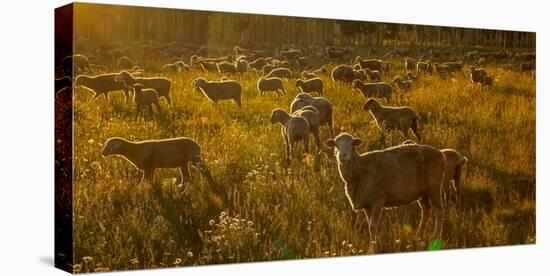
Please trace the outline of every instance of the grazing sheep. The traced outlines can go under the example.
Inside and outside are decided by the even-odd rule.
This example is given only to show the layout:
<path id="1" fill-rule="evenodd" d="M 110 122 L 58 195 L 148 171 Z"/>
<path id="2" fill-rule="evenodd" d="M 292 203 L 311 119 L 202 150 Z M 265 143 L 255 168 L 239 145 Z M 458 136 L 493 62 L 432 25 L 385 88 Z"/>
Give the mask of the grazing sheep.
<path id="1" fill-rule="evenodd" d="M 374 99 L 368 99 L 366 103 L 363 106 L 363 110 L 371 113 L 375 120 L 378 127 L 381 131 L 386 131 L 397 130 L 402 132 L 405 137 L 407 137 L 409 128 L 412 130 L 419 142 L 421 142 L 421 137 L 419 129 L 419 117 L 416 112 L 409 107 L 397 107 L 381 106 L 379 102 Z"/>
<path id="2" fill-rule="evenodd" d="M 371 242 L 376 243 L 378 236 L 378 227 L 383 209 L 405 205 L 417 201 L 421 209 L 421 220 L 418 228 L 417 235 L 424 236 L 432 207 L 435 211 L 436 223 L 434 239 L 439 238 L 442 232 L 444 213 L 441 195 L 441 188 L 445 167 L 445 156 L 438 150 L 428 145 L 404 145 L 360 154 L 356 149 L 365 142 L 347 133 L 342 133 L 334 139 L 330 139 L 325 142 L 326 147 L 333 148 L 336 157 L 340 176 L 344 183 L 345 192 L 353 210 L 357 211 L 362 209 L 366 215 L 369 227 L 369 234 Z"/>
<path id="3" fill-rule="evenodd" d="M 434 69 L 433 66 L 432 62 L 429 60 L 427 60 L 423 62 L 422 61 L 418 62 L 417 65 L 416 69 L 418 74 L 423 73 L 427 73 L 432 74 Z"/>
<path id="4" fill-rule="evenodd" d="M 197 89 L 203 92 L 204 95 L 216 105 L 220 100 L 232 100 L 236 103 L 239 108 L 242 108 L 241 97 L 242 86 L 238 82 L 233 80 L 213 81 L 208 81 L 203 78 L 198 78 L 193 81 L 193 86 Z"/>
<path id="5" fill-rule="evenodd" d="M 411 71 L 416 69 L 417 65 L 417 61 L 414 59 L 408 57 L 406 58 L 405 59 L 405 67 L 406 71 Z"/>
<path id="6" fill-rule="evenodd" d="M 332 79 L 334 82 L 338 82 L 346 84 L 350 84 L 352 83 L 354 79 L 355 71 L 351 66 L 345 65 L 339 65 L 332 69 L 331 75 Z"/>
<path id="7" fill-rule="evenodd" d="M 319 125 L 327 125 L 329 129 L 329 134 L 332 135 L 333 131 L 333 104 L 327 99 L 323 97 L 313 97 L 306 93 L 299 93 L 295 98 L 291 104 L 290 107 L 291 114 L 307 106 L 312 106 L 318 109 L 319 113 Z"/>
<path id="8" fill-rule="evenodd" d="M 308 121 L 310 133 L 311 134 L 313 135 L 315 140 L 316 146 L 318 150 L 321 148 L 320 143 L 319 132 L 320 134 L 319 127 L 320 129 L 319 120 L 320 111 L 316 108 L 313 106 L 306 106 L 294 112 L 293 113 L 294 116 L 299 116 L 304 117 Z"/>
<path id="9" fill-rule="evenodd" d="M 134 67 L 134 63 L 129 57 L 125 56 L 122 56 L 117 59 L 117 63 L 118 69 L 124 70 L 128 70 L 133 68 Z"/>
<path id="10" fill-rule="evenodd" d="M 232 74 L 236 74 L 237 72 L 237 70 L 235 64 L 227 62 L 219 62 L 221 63 L 217 63 L 218 71 L 221 74 L 226 74 L 224 73 Z"/>
<path id="11" fill-rule="evenodd" d="M 273 110 L 270 119 L 271 124 L 280 123 L 281 125 L 281 133 L 285 142 L 287 161 L 290 165 L 291 153 L 296 148 L 298 143 L 302 141 L 304 145 L 304 149 L 306 153 L 309 153 L 309 124 L 306 118 L 299 116 L 295 116 L 288 114 L 284 109 L 278 108 Z"/>
<path id="12" fill-rule="evenodd" d="M 308 72 L 309 71 L 303 71 L 301 75 L 304 79 L 308 80 L 309 79 L 318 78 L 318 76 L 316 74 Z"/>
<path id="13" fill-rule="evenodd" d="M 103 75 L 90 76 L 82 75 L 78 76 L 75 80 L 75 86 L 82 86 L 87 88 L 94 93 L 93 100 L 104 94 L 107 99 L 110 99 L 108 93 L 122 90 L 124 94 L 126 103 L 129 99 L 129 89 L 126 83 L 116 81 L 117 74 L 101 74 Z"/>
<path id="14" fill-rule="evenodd" d="M 296 87 L 299 88 L 302 93 L 310 93 L 315 92 L 319 93 L 319 95 L 323 96 L 323 91 L 324 85 L 323 80 L 319 78 L 312 78 L 314 79 L 304 80 L 300 79 L 296 80 Z"/>
<path id="15" fill-rule="evenodd" d="M 273 69 L 266 77 L 266 78 L 270 78 L 274 77 L 290 79 L 292 75 L 292 73 L 289 69 L 285 68 L 275 68 L 277 69 Z"/>
<path id="16" fill-rule="evenodd" d="M 434 63 L 434 71 L 441 77 L 439 78 L 445 79 L 452 73 L 452 69 L 447 65 L 436 63 Z"/>
<path id="17" fill-rule="evenodd" d="M 381 75 L 380 71 L 375 70 L 371 70 L 367 68 L 362 70 L 363 71 L 364 71 L 369 78 L 370 78 L 372 82 L 379 82 L 381 79 Z"/>
<path id="18" fill-rule="evenodd" d="M 358 79 L 355 79 L 352 84 L 352 89 L 359 90 L 366 99 L 371 98 L 385 98 L 389 102 L 393 94 L 393 90 L 391 85 L 385 82 L 373 83 L 365 83 Z"/>
<path id="19" fill-rule="evenodd" d="M 151 88 L 147 88 L 143 85 L 137 82 L 136 84 L 129 86 L 134 92 L 134 101 L 137 107 L 138 115 L 146 108 L 148 109 L 149 115 L 152 115 L 153 113 L 152 105 L 154 104 L 156 107 L 158 112 L 160 112 L 161 108 L 159 103 L 157 91 Z"/>
<path id="20" fill-rule="evenodd" d="M 395 77 L 392 82 L 393 83 L 400 89 L 407 92 L 411 90 L 413 85 L 413 82 L 410 80 L 406 80 L 400 75 L 399 75 Z"/>
<path id="21" fill-rule="evenodd" d="M 151 88 L 157 91 L 159 97 L 164 97 L 169 105 L 172 105 L 170 94 L 171 82 L 168 78 L 155 77 L 149 78 L 136 77 L 132 76 L 129 72 L 125 71 L 121 71 L 115 78 L 116 81 L 126 83 L 126 85 L 133 85 L 139 83 L 146 87 Z"/>
<path id="22" fill-rule="evenodd" d="M 258 81 L 257 82 L 257 88 L 259 92 L 260 96 L 262 96 L 267 92 L 273 91 L 277 93 L 277 98 L 278 98 L 282 95 L 286 95 L 285 91 L 284 90 L 283 81 L 279 78 L 275 78 L 277 77 L 270 78 L 260 77 Z"/>
<path id="23" fill-rule="evenodd" d="M 76 55 L 70 55 L 63 58 L 61 62 L 61 68 L 63 72 L 66 76 L 71 76 L 71 72 L 74 75 L 78 75 L 85 72 L 93 73 L 93 72 L 88 59 L 86 56 L 78 54 L 74 54 Z M 74 71 L 73 73 L 73 69 L 74 67 Z"/>
<path id="24" fill-rule="evenodd" d="M 475 90 L 475 86 L 479 83 L 480 85 L 480 89 L 482 89 L 484 85 L 485 86 L 489 86 L 493 84 L 493 79 L 487 73 L 483 68 L 477 68 L 473 66 L 470 66 L 470 78 Z"/>
<path id="25" fill-rule="evenodd" d="M 266 58 L 259 58 L 249 63 L 249 67 L 259 72 L 260 72 L 263 67 L 269 63 L 264 59 Z"/>
<path id="26" fill-rule="evenodd" d="M 238 59 L 235 63 L 237 64 L 235 65 L 237 73 L 242 74 L 247 73 L 248 71 L 248 62 L 244 59 Z"/>
<path id="27" fill-rule="evenodd" d="M 142 182 L 147 181 L 153 185 L 155 170 L 159 168 L 179 168 L 180 172 L 180 184 L 190 181 L 189 165 L 198 169 L 201 173 L 210 183 L 215 184 L 214 178 L 202 159 L 200 145 L 192 139 L 183 137 L 177 138 L 158 140 L 150 140 L 135 142 L 129 141 L 123 138 L 113 137 L 106 140 L 102 153 L 103 157 L 116 156 L 120 156 L 124 158 L 139 170 L 143 172 Z"/>
<path id="28" fill-rule="evenodd" d="M 63 76 L 65 77 L 57 78 L 55 80 L 55 91 L 56 93 L 65 87 L 72 88 L 72 82 L 71 77 L 67 76 Z"/>

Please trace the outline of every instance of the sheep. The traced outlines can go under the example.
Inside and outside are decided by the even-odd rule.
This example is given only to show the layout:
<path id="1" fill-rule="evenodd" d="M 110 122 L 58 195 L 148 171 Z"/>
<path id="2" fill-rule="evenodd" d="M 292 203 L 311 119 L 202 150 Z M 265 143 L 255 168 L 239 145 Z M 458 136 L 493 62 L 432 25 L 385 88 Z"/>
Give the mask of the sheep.
<path id="1" fill-rule="evenodd" d="M 265 58 L 259 58 L 249 63 L 249 67 L 254 69 L 255 70 L 259 72 L 264 66 L 268 64 Z"/>
<path id="2" fill-rule="evenodd" d="M 78 76 L 75 80 L 75 86 L 82 86 L 87 88 L 94 93 L 92 100 L 94 100 L 103 94 L 109 100 L 109 93 L 122 90 L 124 94 L 126 103 L 129 99 L 129 89 L 126 83 L 116 81 L 117 74 L 101 74 L 103 75 L 90 76 L 82 75 Z"/>
<path id="3" fill-rule="evenodd" d="M 314 79 L 304 80 L 300 79 L 296 80 L 296 87 L 303 93 L 310 93 L 315 92 L 319 93 L 319 95 L 323 96 L 323 91 L 324 85 L 323 80 L 319 78 L 312 78 Z"/>
<path id="4" fill-rule="evenodd" d="M 210 72 L 219 72 L 217 65 L 215 62 L 208 62 L 203 59 L 204 58 L 199 58 L 197 61 L 197 63 L 203 71 Z"/>
<path id="5" fill-rule="evenodd" d="M 275 78 L 277 77 L 270 78 L 260 77 L 258 81 L 257 82 L 257 88 L 259 92 L 260 96 L 262 96 L 267 92 L 273 91 L 277 93 L 277 98 L 282 95 L 286 95 L 285 91 L 284 90 L 283 81 L 279 78 Z"/>
<path id="6" fill-rule="evenodd" d="M 262 67 L 261 71 L 264 76 L 268 75 L 271 71 L 277 68 L 277 67 L 271 64 L 266 64 L 266 65 Z"/>
<path id="7" fill-rule="evenodd" d="M 383 74 L 389 74 L 390 72 L 390 63 L 388 62 L 380 61 L 380 73 Z"/>
<path id="8" fill-rule="evenodd" d="M 418 200 L 421 211 L 421 218 L 416 235 L 424 236 L 432 207 L 435 212 L 436 223 L 434 239 L 441 237 L 444 217 L 444 209 L 441 196 L 441 189 L 445 168 L 445 157 L 442 152 L 428 145 L 402 145 L 381 150 L 360 154 L 356 149 L 365 142 L 347 133 L 341 133 L 333 139 L 328 139 L 324 144 L 329 148 L 334 148 L 334 153 L 336 157 L 340 176 L 345 185 L 345 193 L 354 211 L 363 210 L 367 218 L 371 243 L 376 244 L 378 237 L 378 228 L 381 215 L 383 209 L 405 205 Z"/>
<path id="9" fill-rule="evenodd" d="M 394 130 L 401 131 L 405 137 L 407 137 L 409 127 L 412 131 L 420 143 L 421 141 L 421 137 L 419 129 L 419 116 L 414 110 L 409 107 L 397 107 L 381 106 L 379 102 L 375 99 L 368 99 L 362 108 L 364 111 L 368 111 L 374 118 L 378 128 L 384 132 Z"/>
<path id="10" fill-rule="evenodd" d="M 237 72 L 237 70 L 235 64 L 227 62 L 219 62 L 221 63 L 217 63 L 218 71 L 221 74 L 226 74 L 224 73 L 232 74 L 236 74 Z"/>
<path id="11" fill-rule="evenodd" d="M 393 94 L 393 90 L 391 85 L 385 82 L 373 83 L 365 83 L 358 79 L 355 79 L 352 84 L 352 89 L 359 90 L 366 99 L 376 97 L 381 98 L 385 98 L 389 102 Z"/>
<path id="12" fill-rule="evenodd" d="M 300 50 L 294 49 L 290 49 L 292 50 L 284 51 L 284 50 L 280 52 L 280 55 L 284 57 L 289 60 L 291 60 L 303 55 L 302 51 Z"/>
<path id="13" fill-rule="evenodd" d="M 433 72 L 433 65 L 431 61 L 429 60 L 427 60 L 423 62 L 421 61 L 417 63 L 417 67 L 416 68 L 417 74 L 423 73 L 427 73 L 432 74 Z"/>
<path id="14" fill-rule="evenodd" d="M 180 71 L 180 68 L 178 63 L 169 63 L 167 64 L 166 64 L 161 67 L 161 71 L 166 72 L 176 72 Z"/>
<path id="15" fill-rule="evenodd" d="M 275 68 L 277 69 L 273 69 L 266 77 L 267 78 L 275 77 L 282 78 L 290 79 L 292 75 L 292 73 L 289 69 L 285 68 Z"/>
<path id="16" fill-rule="evenodd" d="M 214 178 L 202 159 L 201 150 L 201 146 L 193 139 L 184 137 L 158 140 L 149 140 L 133 142 L 119 137 L 113 137 L 106 140 L 102 152 L 102 157 L 118 156 L 122 157 L 143 173 L 141 182 L 148 182 L 152 185 L 154 182 L 155 170 L 159 168 L 179 168 L 180 174 L 180 179 L 179 183 L 182 184 L 191 180 L 189 169 L 189 165 L 195 167 L 210 183 L 215 184 Z"/>
<path id="17" fill-rule="evenodd" d="M 126 85 L 133 85 L 139 83 L 149 88 L 151 88 L 157 91 L 159 97 L 162 97 L 166 99 L 168 105 L 172 105 L 172 101 L 170 96 L 171 82 L 168 78 L 155 77 L 149 78 L 136 77 L 132 76 L 129 72 L 125 71 L 121 71 L 115 78 L 116 81 L 126 83 Z"/>
<path id="18" fill-rule="evenodd" d="M 445 175 L 443 181 L 442 189 L 442 193 L 446 199 L 444 201 L 450 199 L 450 194 L 453 188 L 455 191 L 455 201 L 458 206 L 459 203 L 460 189 L 463 166 L 467 163 L 468 159 L 457 151 L 453 149 L 443 149 L 439 150 L 445 155 L 446 162 L 445 171 Z M 416 144 L 413 140 L 406 140 L 401 144 Z"/>
<path id="19" fill-rule="evenodd" d="M 411 71 L 416 69 L 417 65 L 417 61 L 414 59 L 408 57 L 406 58 L 405 59 L 405 67 L 406 71 Z"/>
<path id="20" fill-rule="evenodd" d="M 238 59 L 235 63 L 236 72 L 240 74 L 243 74 L 248 72 L 248 62 L 246 60 L 242 59 Z"/>
<path id="21" fill-rule="evenodd" d="M 473 66 L 470 66 L 470 79 L 473 85 L 474 85 L 474 89 L 478 82 L 480 85 L 480 90 L 481 88 L 482 90 L 483 86 L 488 86 L 493 84 L 492 79 L 483 68 L 477 68 Z"/>
<path id="22" fill-rule="evenodd" d="M 63 77 L 55 79 L 55 92 L 57 92 L 66 87 L 72 88 L 72 81 L 71 77 L 67 76 L 63 76 Z"/>
<path id="23" fill-rule="evenodd" d="M 130 87 L 134 92 L 134 101 L 136 105 L 137 109 L 138 115 L 146 108 L 147 108 L 150 116 L 153 112 L 152 106 L 153 104 L 157 107 L 157 111 L 160 112 L 161 108 L 159 103 L 157 91 L 151 88 L 147 88 L 143 85 L 139 83 L 136 83 L 128 87 Z"/>
<path id="24" fill-rule="evenodd" d="M 305 79 L 307 80 L 309 79 L 318 78 L 318 76 L 316 74 L 308 72 L 309 71 L 302 71 L 302 72 L 301 76 Z"/>
<path id="25" fill-rule="evenodd" d="M 417 79 L 417 76 L 413 74 L 413 73 L 409 71 L 405 76 L 405 80 L 414 81 L 418 80 Z"/>
<path id="26" fill-rule="evenodd" d="M 313 97 L 306 93 L 299 93 L 295 98 L 291 104 L 290 107 L 291 114 L 307 106 L 312 106 L 318 109 L 319 113 L 319 125 L 327 125 L 329 129 L 329 134 L 332 135 L 333 131 L 333 104 L 327 99 L 323 97 Z"/>
<path id="27" fill-rule="evenodd" d="M 350 66 L 346 65 L 339 65 L 332 69 L 331 75 L 332 79 L 334 82 L 338 82 L 346 84 L 350 84 L 353 82 L 355 73 L 354 69 Z"/>
<path id="28" fill-rule="evenodd" d="M 61 64 L 61 68 L 63 73 L 67 76 L 73 76 L 70 74 L 78 75 L 85 72 L 94 73 L 91 67 L 88 59 L 86 56 L 78 54 L 72 55 L 66 56 L 62 59 Z M 74 72 L 72 71 L 74 67 Z"/>
<path id="29" fill-rule="evenodd" d="M 362 70 L 362 71 L 366 73 L 366 75 L 370 78 L 372 82 L 379 82 L 381 79 L 381 75 L 380 71 L 376 70 L 371 70 L 367 68 Z"/>
<path id="30" fill-rule="evenodd" d="M 362 70 L 363 69 L 367 69 L 381 71 L 382 69 L 382 63 L 384 63 L 380 60 L 374 59 L 362 59 L 360 56 L 356 57 L 355 62 L 359 64 Z M 389 66 L 387 66 L 388 68 L 389 71 Z"/>
<path id="31" fill-rule="evenodd" d="M 131 69 L 133 68 L 134 64 L 134 63 L 129 57 L 125 56 L 122 56 L 117 59 L 117 65 L 118 69 L 126 70 Z"/>
<path id="32" fill-rule="evenodd" d="M 286 111 L 280 108 L 275 108 L 272 112 L 270 119 L 271 124 L 280 123 L 281 125 L 281 133 L 285 142 L 286 151 L 287 163 L 290 164 L 291 154 L 293 149 L 297 147 L 298 142 L 302 141 L 303 143 L 305 152 L 309 154 L 309 132 L 310 134 L 309 125 L 307 119 L 301 116 L 296 116 L 288 114 Z"/>
<path id="33" fill-rule="evenodd" d="M 319 117 L 320 111 L 316 108 L 313 106 L 309 105 L 302 108 L 292 113 L 293 114 L 291 115 L 304 117 L 308 121 L 310 133 L 314 136 L 315 141 L 317 149 L 318 150 L 322 147 L 320 146 L 319 129 Z"/>
<path id="34" fill-rule="evenodd" d="M 242 86 L 238 82 L 233 80 L 213 81 L 208 81 L 205 79 L 200 77 L 193 80 L 193 86 L 200 91 L 202 91 L 205 96 L 215 104 L 216 104 L 221 100 L 232 100 L 236 103 L 239 108 L 242 108 L 241 98 Z"/>
<path id="35" fill-rule="evenodd" d="M 196 69 L 197 69 L 199 65 L 198 66 L 197 60 L 198 62 L 199 56 L 197 55 L 192 55 L 190 58 L 189 63 L 191 67 L 191 68 Z"/>
<path id="36" fill-rule="evenodd" d="M 413 83 L 411 80 L 406 80 L 401 76 L 399 75 L 395 77 L 392 82 L 394 84 L 400 89 L 404 91 L 409 91 L 412 89 Z"/>

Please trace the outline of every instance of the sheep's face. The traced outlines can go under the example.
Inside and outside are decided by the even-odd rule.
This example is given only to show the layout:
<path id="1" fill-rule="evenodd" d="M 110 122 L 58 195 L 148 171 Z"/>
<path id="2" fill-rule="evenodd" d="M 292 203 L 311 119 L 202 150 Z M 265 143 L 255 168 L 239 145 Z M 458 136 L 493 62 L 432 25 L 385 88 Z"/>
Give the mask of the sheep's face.
<path id="1" fill-rule="evenodd" d="M 309 100 L 313 98 L 308 94 L 306 93 L 299 93 L 295 98 L 295 100 Z"/>
<path id="2" fill-rule="evenodd" d="M 124 71 L 120 72 L 116 77 L 115 75 L 115 81 L 121 82 L 122 81 L 128 81 L 131 77 L 131 76 L 128 72 Z"/>
<path id="3" fill-rule="evenodd" d="M 102 155 L 105 157 L 117 154 L 119 154 L 122 146 L 123 146 L 124 142 L 122 139 L 118 138 L 109 138 L 105 143 L 104 147 L 102 151 Z"/>
<path id="4" fill-rule="evenodd" d="M 198 79 L 193 80 L 192 84 L 194 88 L 198 91 L 200 91 L 201 86 L 203 86 L 206 81 L 205 80 L 201 78 L 196 78 Z"/>
<path id="5" fill-rule="evenodd" d="M 337 159 L 340 164 L 345 164 L 351 160 L 357 153 L 356 147 L 360 146 L 365 142 L 359 138 L 355 138 L 349 134 L 343 133 L 339 135 L 334 139 L 330 139 L 325 142 L 326 146 L 334 149 L 334 153 Z"/>
<path id="6" fill-rule="evenodd" d="M 369 99 L 363 106 L 363 110 L 366 111 L 372 110 L 374 107 L 379 106 L 379 103 L 374 99 Z"/>
<path id="7" fill-rule="evenodd" d="M 280 121 L 280 110 L 276 109 L 274 111 L 273 109 L 270 119 L 271 124 L 274 124 Z"/>

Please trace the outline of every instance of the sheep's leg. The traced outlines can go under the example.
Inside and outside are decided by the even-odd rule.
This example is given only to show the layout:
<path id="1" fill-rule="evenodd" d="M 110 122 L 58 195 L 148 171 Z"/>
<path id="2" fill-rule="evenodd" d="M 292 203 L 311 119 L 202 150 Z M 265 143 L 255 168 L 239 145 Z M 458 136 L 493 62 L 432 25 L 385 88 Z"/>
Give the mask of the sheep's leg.
<path id="1" fill-rule="evenodd" d="M 370 216 L 369 230 L 371 237 L 371 244 L 376 244 L 378 240 L 378 231 L 379 223 L 381 216 L 383 208 L 383 204 L 373 204 L 370 211 L 371 217 Z"/>
<path id="2" fill-rule="evenodd" d="M 439 197 L 435 197 L 437 196 L 433 194 L 430 196 L 435 199 L 432 202 L 433 208 L 435 212 L 435 216 L 436 220 L 435 223 L 435 227 L 433 239 L 440 239 L 442 234 L 444 215 L 444 210 L 440 195 L 438 192 Z M 436 199 L 439 198 L 439 200 Z"/>
<path id="3" fill-rule="evenodd" d="M 291 147 L 290 142 L 286 136 L 285 138 L 286 154 L 287 164 L 290 165 L 291 161 Z"/>
<path id="4" fill-rule="evenodd" d="M 235 101 L 239 109 L 242 109 L 242 105 L 241 100 L 242 99 L 239 98 L 235 99 Z"/>
<path id="5" fill-rule="evenodd" d="M 185 164 L 185 165 L 180 167 L 179 169 L 180 173 L 180 178 L 178 182 L 178 184 L 182 184 L 190 182 L 191 176 L 190 178 L 189 164 Z"/>
<path id="6" fill-rule="evenodd" d="M 125 103 L 127 104 L 130 98 L 129 96 L 129 92 L 128 89 L 123 89 L 123 91 L 125 99 Z"/>
<path id="7" fill-rule="evenodd" d="M 143 176 L 141 182 L 143 182 L 145 181 L 152 185 L 154 182 L 154 169 L 144 169 L 143 174 Z"/>
<path id="8" fill-rule="evenodd" d="M 172 105 L 172 101 L 170 96 L 169 95 L 165 95 L 167 96 L 164 96 L 166 100 L 168 105 Z"/>
<path id="9" fill-rule="evenodd" d="M 429 199 L 426 195 L 419 200 L 420 212 L 421 217 L 418 230 L 417 231 L 417 236 L 421 238 L 425 236 L 426 227 L 431 214 L 431 208 L 430 204 Z"/>
<path id="10" fill-rule="evenodd" d="M 309 153 L 309 132 L 303 139 L 304 147 L 304 151 L 307 153 Z"/>
<path id="11" fill-rule="evenodd" d="M 157 112 L 159 112 L 160 114 L 161 108 L 160 104 L 158 100 L 154 101 L 153 103 L 156 107 L 157 108 Z"/>
<path id="12" fill-rule="evenodd" d="M 316 145 L 318 151 L 319 150 L 321 149 L 320 141 L 320 137 L 319 128 L 317 128 L 319 127 L 315 128 L 313 132 Z"/>
<path id="13" fill-rule="evenodd" d="M 91 101 L 95 100 L 104 93 L 95 93 L 91 100 Z"/>
<path id="14" fill-rule="evenodd" d="M 151 117 L 153 114 L 152 104 L 150 103 L 146 105 L 148 112 L 149 117 Z"/>

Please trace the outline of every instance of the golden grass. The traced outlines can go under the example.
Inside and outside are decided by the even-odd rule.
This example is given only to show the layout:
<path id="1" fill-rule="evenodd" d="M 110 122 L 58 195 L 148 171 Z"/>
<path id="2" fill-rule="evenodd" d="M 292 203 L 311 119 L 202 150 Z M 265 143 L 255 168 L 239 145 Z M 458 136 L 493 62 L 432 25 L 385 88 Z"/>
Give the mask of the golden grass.
<path id="1" fill-rule="evenodd" d="M 92 102 L 90 92 L 80 87 L 75 91 L 74 136 L 75 145 L 74 226 L 75 263 L 78 272 L 179 266 L 367 254 L 369 250 L 368 231 L 364 214 L 353 212 L 344 193 L 332 153 L 326 150 L 319 154 L 297 156 L 290 167 L 285 166 L 283 144 L 278 125 L 269 124 L 270 111 L 277 107 L 288 108 L 297 90 L 293 81 L 285 83 L 286 96 L 276 101 L 273 92 L 261 98 L 255 88 L 258 75 L 249 74 L 240 79 L 244 88 L 243 109 L 239 110 L 233 102 L 223 102 L 215 107 L 191 87 L 191 82 L 199 73 L 165 75 L 173 80 L 174 107 L 168 107 L 148 121 L 135 121 L 135 106 L 123 103 L 122 93 L 113 93 L 110 103 L 102 98 Z M 535 80 L 528 75 L 487 66 L 487 70 L 496 77 L 496 86 L 480 91 L 473 91 L 468 78 L 460 76 L 444 81 L 434 76 L 423 76 L 411 92 L 389 104 L 411 106 L 421 114 L 421 129 L 425 143 L 441 148 L 455 148 L 470 159 L 463 180 L 461 206 L 447 208 L 443 234 L 444 248 L 460 248 L 535 243 Z M 219 183 L 219 187 L 212 187 L 193 169 L 193 181 L 187 188 L 173 185 L 177 170 L 157 170 L 156 183 L 161 189 L 139 184 L 140 176 L 137 170 L 121 158 L 104 159 L 100 154 L 103 142 L 114 135 L 133 140 L 154 139 L 184 136 L 195 138 L 202 146 L 205 159 Z M 383 148 L 401 143 L 405 138 L 396 134 L 382 137 L 370 115 L 360 109 L 365 100 L 360 94 L 344 86 L 336 85 L 327 77 L 323 77 L 326 87 L 325 94 L 335 105 L 335 132 L 347 131 L 369 142 L 361 151 Z M 430 241 L 417 241 L 414 236 L 419 217 L 417 204 L 384 211 L 380 229 L 379 253 L 427 250 Z M 327 130 L 322 128 L 322 140 L 328 138 Z M 207 79 L 218 79 L 218 75 L 206 74 Z"/>

